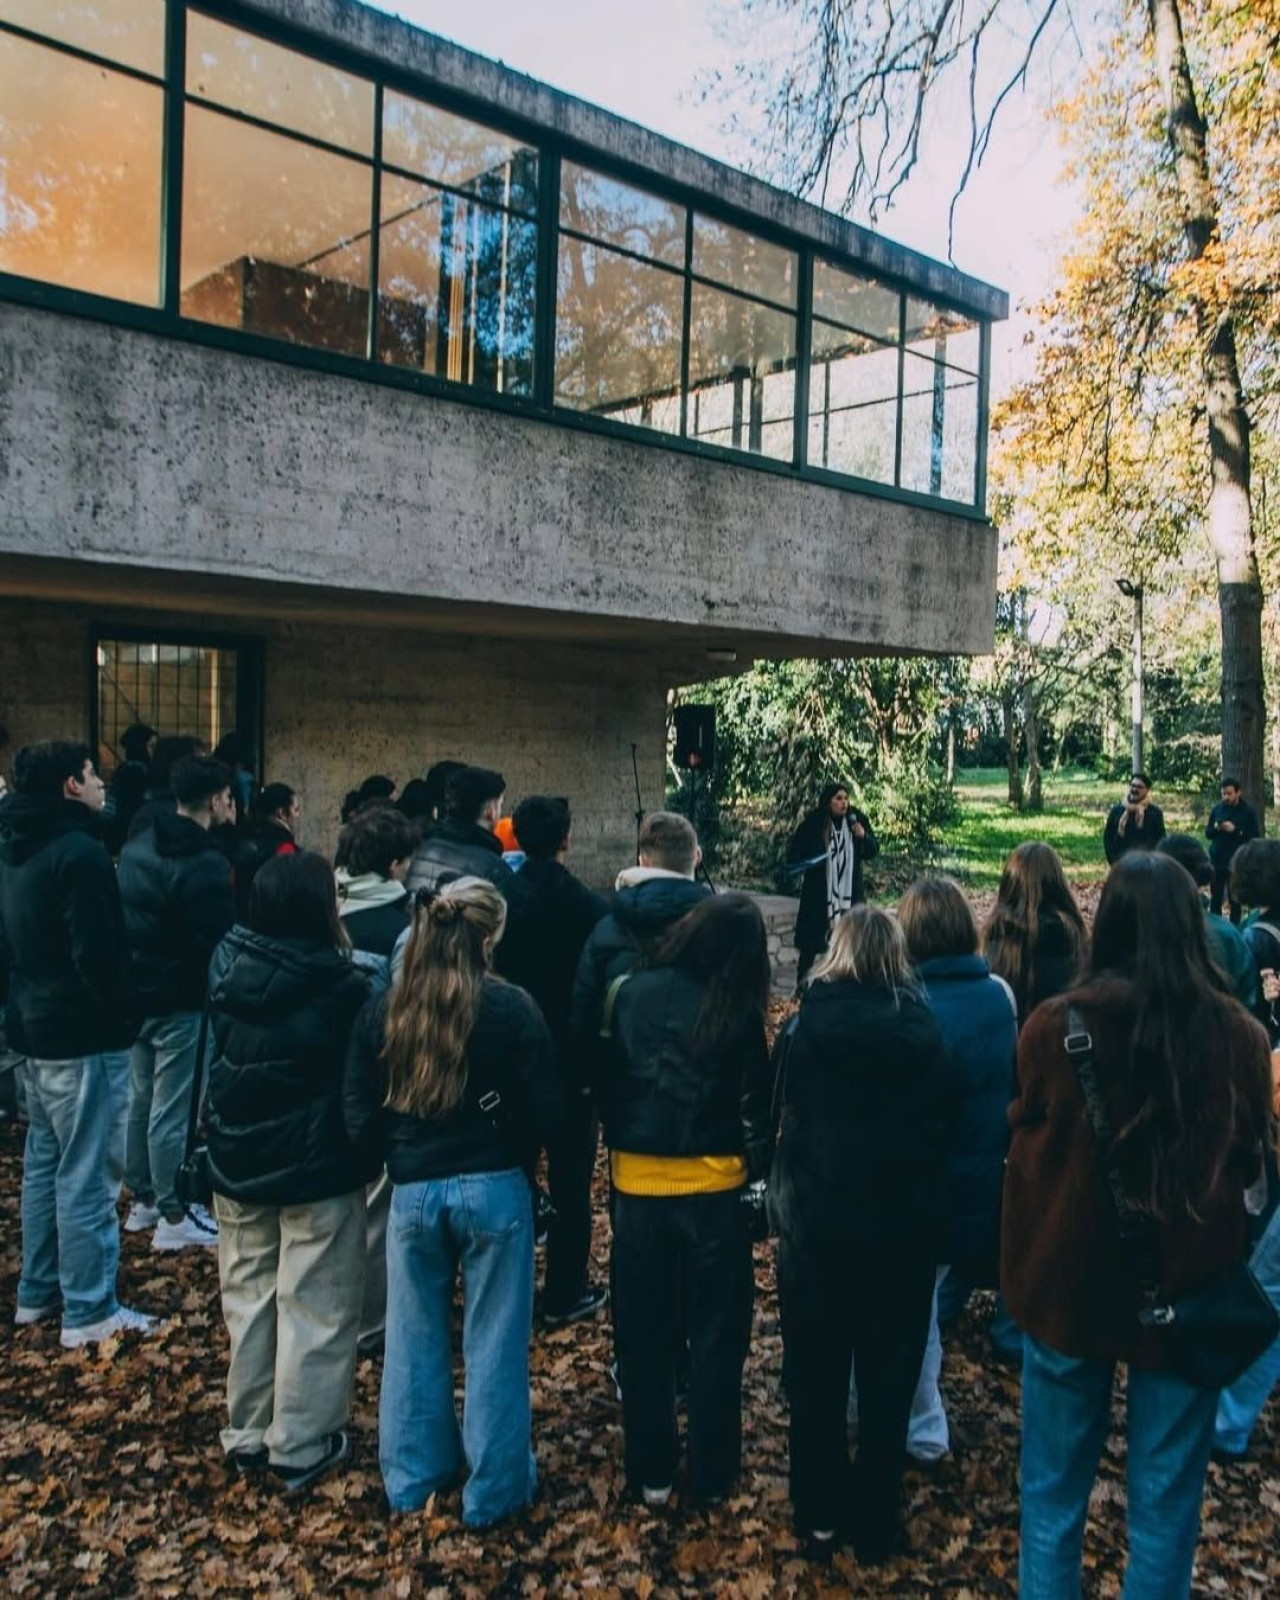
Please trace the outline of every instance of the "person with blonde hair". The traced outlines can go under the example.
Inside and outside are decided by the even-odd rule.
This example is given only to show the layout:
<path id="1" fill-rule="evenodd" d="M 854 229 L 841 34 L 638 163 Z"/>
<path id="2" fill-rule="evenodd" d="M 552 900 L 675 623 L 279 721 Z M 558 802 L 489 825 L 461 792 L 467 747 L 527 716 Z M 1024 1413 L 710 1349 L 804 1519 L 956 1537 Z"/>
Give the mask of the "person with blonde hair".
<path id="1" fill-rule="evenodd" d="M 559 1125 L 563 1103 L 547 1027 L 531 997 L 491 972 L 493 952 L 504 931 L 506 908 L 500 892 L 482 878 L 466 875 L 419 899 L 400 974 L 390 993 L 369 1004 L 359 1020 L 347 1062 L 345 1113 L 348 1131 L 359 1148 L 384 1159 L 393 1187 L 387 1242 L 387 1314 L 380 1410 L 380 1463 L 391 1510 L 413 1511 L 468 1472 L 461 1500 L 467 1526 L 486 1527 L 528 1505 L 536 1489 L 529 1386 L 529 1354 L 534 1292 L 534 1232 L 528 1171 Z M 459 1268 L 463 1299 L 462 1342 L 466 1379 L 461 1432 L 455 1411 L 451 1317 Z"/>
<path id="2" fill-rule="evenodd" d="M 810 1554 L 824 1559 L 840 1539 L 849 1539 L 861 1563 L 890 1558 L 898 1545 L 899 1503 L 909 1416 L 927 1339 L 942 1237 L 946 1146 L 958 1096 L 941 1032 L 915 979 L 902 929 L 888 913 L 862 904 L 836 920 L 827 953 L 815 968 L 795 1022 L 780 1042 L 781 1130 L 771 1180 L 772 1208 L 779 1235 L 778 1276 L 786 1379 L 790 1403 L 790 1482 L 795 1524 Z M 844 1415 L 852 1372 L 861 1398 L 857 1455 L 850 1468 Z"/>

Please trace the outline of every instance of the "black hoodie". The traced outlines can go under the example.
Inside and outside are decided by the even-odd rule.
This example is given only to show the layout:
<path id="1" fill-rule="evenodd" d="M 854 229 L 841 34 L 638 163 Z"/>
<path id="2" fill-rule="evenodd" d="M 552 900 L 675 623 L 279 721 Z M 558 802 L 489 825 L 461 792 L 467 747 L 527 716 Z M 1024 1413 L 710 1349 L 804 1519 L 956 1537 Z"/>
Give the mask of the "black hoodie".
<path id="1" fill-rule="evenodd" d="M 350 1193 L 373 1176 L 378 1167 L 360 1159 L 344 1132 L 341 1099 L 344 1058 L 353 1024 L 370 991 L 366 977 L 338 950 L 310 942 L 268 938 L 237 924 L 217 948 L 210 966 L 210 1028 L 212 1044 L 206 1117 L 214 1192 L 246 1203 L 278 1206 L 297 1205 Z"/>
<path id="2" fill-rule="evenodd" d="M 78 801 L 17 794 L 0 801 L 0 951 L 9 965 L 8 1038 L 12 1048 L 39 1059 L 67 1060 L 128 1048 L 136 1035 L 139 1017 L 128 954 L 120 895 L 96 814 Z"/>
<path id="3" fill-rule="evenodd" d="M 124 846 L 119 863 L 119 883 L 135 977 L 146 1016 L 151 1017 L 203 1009 L 211 954 L 236 919 L 230 864 L 209 831 L 179 812 L 156 811 L 151 826 Z"/>

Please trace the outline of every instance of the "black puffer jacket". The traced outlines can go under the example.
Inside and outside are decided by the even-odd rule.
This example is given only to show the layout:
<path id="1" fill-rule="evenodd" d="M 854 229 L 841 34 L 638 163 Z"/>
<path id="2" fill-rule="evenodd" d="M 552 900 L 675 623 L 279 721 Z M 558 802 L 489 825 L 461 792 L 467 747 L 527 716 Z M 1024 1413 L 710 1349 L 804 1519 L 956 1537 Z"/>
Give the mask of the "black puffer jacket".
<path id="1" fill-rule="evenodd" d="M 121 853 L 118 877 L 135 977 L 145 1015 L 151 1017 L 204 1008 L 211 954 L 236 919 L 230 864 L 206 828 L 179 813 L 156 812 L 152 827 L 131 840 Z"/>
<path id="2" fill-rule="evenodd" d="M 476 824 L 446 819 L 431 828 L 415 851 L 405 887 L 412 893 L 422 889 L 437 890 L 445 883 L 464 876 L 476 876 L 488 881 L 505 894 L 513 875 L 503 860 L 502 844 L 491 831 Z"/>
<path id="3" fill-rule="evenodd" d="M 694 1055 L 693 1043 L 706 992 L 705 984 L 671 966 L 635 972 L 617 988 L 610 1020 L 612 1042 L 598 1086 L 607 1143 L 611 1149 L 639 1154 L 677 1157 L 746 1155 L 750 1179 L 766 1177 L 772 1154 L 771 1077 L 762 1017 L 748 1016 L 721 1046 L 705 1056 Z"/>
<path id="4" fill-rule="evenodd" d="M 880 1244 L 895 1243 L 941 1260 L 944 1226 L 946 1156 L 959 1105 L 960 1087 L 937 1022 L 923 999 L 884 988 L 845 981 L 814 983 L 805 994 L 787 1055 L 780 1138 L 771 1187 L 771 1202 L 780 1231 L 801 1237 L 811 1229 L 832 1230 Z"/>
<path id="5" fill-rule="evenodd" d="M 61 1061 L 130 1047 L 140 1022 L 116 874 L 103 844 L 98 817 L 86 806 L 69 798 L 47 799 L 15 794 L 0 802 L 0 964 L 9 966 L 7 1029 L 10 1048 L 38 1058 Z"/>
<path id="6" fill-rule="evenodd" d="M 610 913 L 597 923 L 585 945 L 575 978 L 570 1013 L 570 1034 L 590 1054 L 594 1054 L 606 992 L 613 978 L 637 966 L 646 948 L 711 892 L 707 887 L 688 878 L 650 868 L 630 868 L 621 875 Z"/>
<path id="7" fill-rule="evenodd" d="M 384 1160 L 392 1183 L 400 1184 L 521 1167 L 530 1171 L 538 1151 L 558 1132 L 564 1104 L 548 1031 L 536 1005 L 524 991 L 495 977 L 485 977 L 476 1019 L 466 1046 L 467 1085 L 461 1105 L 445 1116 L 427 1119 L 385 1109 L 387 1071 L 382 1052 L 388 998 L 372 1000 L 359 1017 L 348 1055 L 344 1093 L 344 1111 L 348 1133 L 376 1169 Z M 493 1090 L 501 1097 L 497 1120 L 478 1106 L 481 1098 Z"/>
<path id="8" fill-rule="evenodd" d="M 348 1193 L 373 1177 L 378 1163 L 362 1162 L 347 1138 L 342 1121 L 342 1077 L 345 1054 L 355 1020 L 369 993 L 368 980 L 339 951 L 307 941 L 269 939 L 237 924 L 217 948 L 209 969 L 212 1049 L 206 1117 L 214 1191 L 249 1204 L 295 1205 Z"/>

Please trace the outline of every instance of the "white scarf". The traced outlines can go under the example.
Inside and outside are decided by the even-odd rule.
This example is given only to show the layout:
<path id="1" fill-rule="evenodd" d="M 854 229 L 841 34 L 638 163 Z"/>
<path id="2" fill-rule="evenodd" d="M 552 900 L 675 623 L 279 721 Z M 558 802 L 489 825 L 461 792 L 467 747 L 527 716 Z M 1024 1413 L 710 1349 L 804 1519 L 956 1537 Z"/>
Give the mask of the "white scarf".
<path id="1" fill-rule="evenodd" d="M 855 841 L 846 818 L 832 819 L 827 858 L 827 913 L 829 922 L 849 910 L 853 902 L 854 874 L 856 854 Z"/>

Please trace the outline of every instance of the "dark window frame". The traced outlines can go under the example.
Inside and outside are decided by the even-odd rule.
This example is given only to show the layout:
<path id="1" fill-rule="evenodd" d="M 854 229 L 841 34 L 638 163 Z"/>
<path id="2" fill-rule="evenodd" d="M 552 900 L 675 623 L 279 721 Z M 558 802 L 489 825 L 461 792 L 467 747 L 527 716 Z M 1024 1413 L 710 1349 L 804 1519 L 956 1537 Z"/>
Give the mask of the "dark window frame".
<path id="1" fill-rule="evenodd" d="M 0 298 L 246 354 L 530 417 L 541 421 L 815 482 L 984 522 L 989 416 L 991 319 L 956 300 L 848 255 L 674 180 L 384 60 L 351 50 L 228 0 L 167 0 L 166 74 L 163 78 L 3 20 L 0 31 L 161 87 L 166 96 L 163 164 L 161 305 L 149 307 L 0 272 Z M 378 361 L 375 338 L 379 285 L 370 272 L 369 338 L 363 358 L 182 317 L 176 306 L 180 274 L 183 138 L 186 103 L 191 102 L 366 164 L 376 191 L 385 171 L 449 192 L 452 188 L 381 162 L 381 99 L 388 88 L 521 140 L 538 152 L 538 198 L 533 394 L 526 397 L 491 391 Z M 669 434 L 554 404 L 554 364 L 560 164 L 566 158 L 683 206 L 686 213 L 685 302 L 693 281 L 796 317 L 794 449 L 788 461 L 705 441 L 686 435 L 688 315 L 682 338 L 682 433 Z M 899 294 L 899 388 L 894 485 L 817 467 L 807 460 L 807 423 L 813 262 L 818 258 Z M 186 93 L 185 24 L 191 10 L 372 82 L 375 93 L 374 152 L 368 157 Z M 901 370 L 907 295 L 956 311 L 976 324 L 980 335 L 978 414 L 972 503 L 901 489 Z M 792 308 L 692 272 L 688 235 L 695 212 L 796 253 L 798 264 L 796 305 Z M 376 195 L 370 213 L 371 227 L 379 221 Z M 497 208 L 528 218 L 522 207 Z"/>

